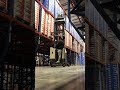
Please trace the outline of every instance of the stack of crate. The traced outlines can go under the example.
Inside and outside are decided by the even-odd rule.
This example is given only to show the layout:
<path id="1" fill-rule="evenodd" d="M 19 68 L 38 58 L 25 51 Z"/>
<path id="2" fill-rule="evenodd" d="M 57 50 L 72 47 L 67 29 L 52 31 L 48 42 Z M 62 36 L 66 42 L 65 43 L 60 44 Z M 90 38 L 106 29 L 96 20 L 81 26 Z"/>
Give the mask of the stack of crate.
<path id="1" fill-rule="evenodd" d="M 72 50 L 72 37 L 69 33 L 69 46 Z"/>
<path id="2" fill-rule="evenodd" d="M 32 11 L 32 5 L 31 7 L 32 3 L 32 0 L 25 0 L 24 3 L 24 20 L 28 22 L 31 22 L 32 13 L 34 13 L 30 11 Z M 21 1 L 22 1 L 23 0 L 21 0 Z"/>
<path id="3" fill-rule="evenodd" d="M 8 8 L 11 8 L 8 10 L 9 14 L 12 14 L 14 18 L 15 18 L 23 22 L 24 20 L 25 22 L 24 23 L 29 25 L 33 27 L 34 27 L 34 21 L 35 23 L 34 17 L 34 13 L 32 12 L 35 12 L 35 7 L 34 9 L 35 1 L 33 0 L 8 0 L 8 4 L 10 7 Z M 11 10 L 9 10 L 12 9 L 12 13 Z"/>
<path id="4" fill-rule="evenodd" d="M 43 33 L 44 35 L 45 30 L 44 32 L 45 22 L 45 10 L 42 8 L 41 21 L 41 29 L 40 27 L 41 33 Z"/>
<path id="5" fill-rule="evenodd" d="M 45 26 L 44 30 L 45 28 L 44 32 L 45 31 L 44 33 L 47 37 L 48 33 L 48 22 L 49 14 L 47 13 L 45 13 Z"/>
<path id="6" fill-rule="evenodd" d="M 40 32 L 44 35 L 48 37 L 53 39 L 54 38 L 53 34 L 54 30 L 54 17 L 43 8 L 42 7 L 41 18 L 40 16 L 41 20 L 40 27 L 41 25 L 40 30 Z"/>
<path id="7" fill-rule="evenodd" d="M 34 17 L 34 13 L 32 12 L 36 11 L 34 9 L 35 1 L 33 0 L 0 0 L 0 12 L 9 13 L 7 14 L 12 16 L 23 23 L 28 25 L 34 27 L 34 21 L 35 23 Z"/>
<path id="8" fill-rule="evenodd" d="M 51 30 L 51 23 L 52 19 L 50 14 L 49 13 L 48 20 L 48 37 L 50 37 L 51 32 L 50 28 Z"/>
<path id="9" fill-rule="evenodd" d="M 77 48 L 77 52 L 79 55 L 80 51 L 80 43 L 78 41 Z"/>
<path id="10" fill-rule="evenodd" d="M 72 45 L 72 50 L 75 51 L 75 39 L 73 37 L 72 42 L 73 40 Z"/>
<path id="11" fill-rule="evenodd" d="M 76 39 L 75 48 L 75 52 L 77 52 L 77 49 L 78 43 Z"/>
<path id="12" fill-rule="evenodd" d="M 40 8 L 39 4 L 35 1 L 35 28 L 38 32 L 39 21 L 40 13 Z"/>
<path id="13" fill-rule="evenodd" d="M 66 43 L 67 41 L 67 45 L 69 48 L 69 43 L 70 41 L 69 40 L 70 36 L 68 32 L 67 31 L 67 37 L 66 35 L 67 39 Z"/>

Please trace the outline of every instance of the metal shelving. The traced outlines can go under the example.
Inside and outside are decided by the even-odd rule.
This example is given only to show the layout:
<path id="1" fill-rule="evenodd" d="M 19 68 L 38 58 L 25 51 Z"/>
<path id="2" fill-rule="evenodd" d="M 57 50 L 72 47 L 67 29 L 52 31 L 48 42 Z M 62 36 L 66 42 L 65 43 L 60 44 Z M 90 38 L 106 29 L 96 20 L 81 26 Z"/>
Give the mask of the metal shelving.
<path id="1" fill-rule="evenodd" d="M 89 77 L 88 75 L 91 75 L 90 71 L 92 72 L 93 70 L 93 75 L 99 76 L 98 77 L 94 79 L 90 78 L 88 80 L 89 89 L 93 87 L 94 90 L 100 89 L 101 90 L 108 90 L 112 88 L 107 88 L 111 85 L 109 84 L 108 86 L 108 82 L 117 82 L 112 84 L 114 88 L 111 89 L 113 90 L 119 90 L 118 83 L 117 84 L 119 78 L 115 74 L 117 73 L 113 72 L 112 74 L 108 72 L 107 73 L 108 65 L 109 64 L 111 64 L 111 70 L 113 70 L 115 64 L 115 67 L 118 63 L 119 65 L 119 52 L 120 54 L 119 48 L 119 38 L 115 32 L 117 32 L 118 31 L 113 31 L 115 27 L 110 25 L 110 20 L 105 20 L 110 18 L 108 18 L 104 15 L 98 4 L 97 4 L 96 4 L 96 0 L 85 0 L 85 12 L 86 32 L 86 69 L 88 69 L 90 70 L 86 71 L 86 74 L 89 74 L 85 76 L 88 77 Z M 113 75 L 114 79 L 115 80 L 110 81 L 107 77 L 112 78 Z M 92 80 L 96 81 L 92 83 L 94 85 L 90 85 L 89 81 L 93 81 Z M 101 68 L 105 69 L 103 73 L 99 73 L 101 72 Z M 119 70 L 118 66 L 117 68 L 116 66 L 116 72 L 120 71 Z M 90 66 L 94 67 L 94 70 L 89 68 Z M 117 41 L 118 43 L 116 43 Z M 102 83 L 102 87 L 101 85 Z M 115 84 L 115 88 L 114 86 Z M 98 8 L 99 7 L 99 10 Z M 100 68 L 97 68 L 98 67 Z"/>
<path id="2" fill-rule="evenodd" d="M 20 20 L 15 17 L 14 17 L 8 13 L 6 13 L 10 11 L 8 10 L 7 10 L 4 12 L 0 11 L 0 55 L 0 89 L 3 90 L 21 90 L 26 89 L 33 90 L 35 86 L 34 87 L 35 83 L 34 79 L 35 77 L 35 58 L 35 52 L 34 45 L 35 47 L 34 38 L 35 36 L 34 21 L 31 25 L 24 22 L 22 21 L 24 20 Z M 12 7 L 10 7 L 11 9 L 12 11 Z M 0 0 L 1 1 L 5 1 L 3 0 Z M 9 4 L 11 4 L 10 3 L 6 3 Z M 7 2 L 7 0 L 4 0 L 6 1 Z"/>

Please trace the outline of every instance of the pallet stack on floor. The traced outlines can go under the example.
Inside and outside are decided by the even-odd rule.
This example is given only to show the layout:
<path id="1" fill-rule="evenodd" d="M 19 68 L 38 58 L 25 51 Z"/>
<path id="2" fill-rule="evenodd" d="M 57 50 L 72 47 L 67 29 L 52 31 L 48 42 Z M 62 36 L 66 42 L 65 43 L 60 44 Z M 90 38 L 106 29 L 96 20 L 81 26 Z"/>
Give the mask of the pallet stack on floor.
<path id="1" fill-rule="evenodd" d="M 86 0 L 85 3 L 85 13 L 86 19 L 85 17 L 86 24 L 85 28 L 86 28 L 86 63 L 86 79 L 87 77 L 86 87 L 89 87 L 85 89 L 88 90 L 109 90 L 112 88 L 112 90 L 119 90 L 119 71 L 118 73 L 119 69 L 118 67 L 119 61 L 119 46 L 118 48 L 120 42 L 111 29 L 107 23 L 104 19 L 103 17 L 98 11 L 90 0 Z M 94 75 L 94 77 L 92 78 L 88 75 Z M 94 82 L 89 82 L 89 81 L 93 81 Z M 113 87 L 111 87 L 112 85 Z"/>
<path id="2" fill-rule="evenodd" d="M 34 6 L 34 0 L 0 0 L 0 90 L 20 90 L 27 89 L 25 90 L 34 89 L 35 82 L 34 84 L 35 73 L 34 69 L 35 65 L 35 58 L 35 50 L 34 45 L 35 47 L 34 33 L 35 29 L 34 28 Z"/>

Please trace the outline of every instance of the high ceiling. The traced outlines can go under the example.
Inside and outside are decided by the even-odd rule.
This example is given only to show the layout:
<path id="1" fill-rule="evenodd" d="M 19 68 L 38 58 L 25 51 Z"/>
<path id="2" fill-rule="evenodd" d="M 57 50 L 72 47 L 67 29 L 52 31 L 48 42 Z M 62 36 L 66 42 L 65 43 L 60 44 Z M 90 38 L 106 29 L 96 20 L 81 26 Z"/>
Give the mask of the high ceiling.
<path id="1" fill-rule="evenodd" d="M 116 23 L 118 29 L 120 29 L 120 0 L 98 0 L 98 2 L 100 5 L 109 16 L 114 23 Z"/>
<path id="2" fill-rule="evenodd" d="M 104 19 L 108 24 L 111 29 L 118 39 L 120 40 L 120 1 L 118 0 L 90 0 L 98 11 L 102 16 Z"/>
<path id="3" fill-rule="evenodd" d="M 95 7 L 100 12 L 98 13 L 102 14 L 103 17 L 111 28 L 117 37 L 120 39 L 120 0 L 91 0 L 91 1 Z M 82 32 L 85 31 L 84 26 L 85 28 L 84 21 L 82 18 L 85 16 L 85 0 L 59 0 L 60 2 L 60 3 L 65 10 L 65 11 L 69 17 L 69 13 L 71 17 L 71 22 L 74 24 L 75 28 L 79 31 L 81 35 L 83 35 Z M 68 3 L 70 1 L 71 1 L 70 8 L 70 14 L 69 11 Z"/>
<path id="4" fill-rule="evenodd" d="M 66 13 L 70 19 L 72 24 L 76 30 L 83 40 L 84 41 L 85 40 L 84 35 L 85 35 L 84 30 L 84 22 L 82 17 L 80 17 L 85 15 L 85 13 L 83 12 L 81 12 L 85 10 L 84 5 L 84 3 L 81 2 L 84 0 L 77 0 L 79 1 L 75 0 L 77 1 L 73 0 L 59 0 L 59 1 Z M 70 4 L 69 6 L 69 1 L 71 1 Z M 79 14 L 79 9 L 81 11 Z M 81 7 L 82 6 L 83 4 L 83 7 Z M 80 7 L 78 8 L 79 5 Z M 81 6 L 80 5 L 81 3 Z"/>

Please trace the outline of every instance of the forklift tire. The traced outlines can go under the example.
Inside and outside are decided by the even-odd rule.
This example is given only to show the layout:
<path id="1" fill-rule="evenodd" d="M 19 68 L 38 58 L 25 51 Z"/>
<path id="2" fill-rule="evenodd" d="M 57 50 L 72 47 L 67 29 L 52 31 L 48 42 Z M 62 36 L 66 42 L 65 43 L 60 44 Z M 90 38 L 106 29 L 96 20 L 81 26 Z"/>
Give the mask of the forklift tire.
<path id="1" fill-rule="evenodd" d="M 55 67 L 55 61 L 53 60 L 50 61 L 50 66 L 53 67 Z"/>
<path id="2" fill-rule="evenodd" d="M 64 62 L 62 65 L 64 68 L 66 66 Z"/>

